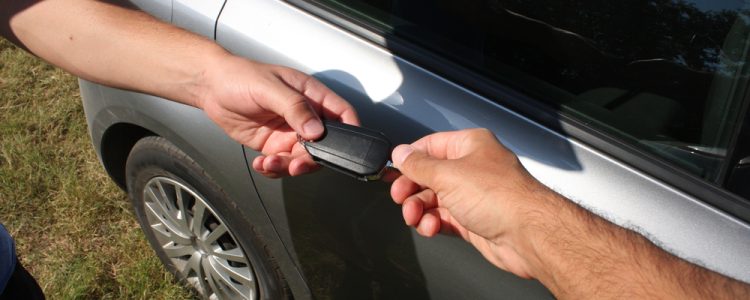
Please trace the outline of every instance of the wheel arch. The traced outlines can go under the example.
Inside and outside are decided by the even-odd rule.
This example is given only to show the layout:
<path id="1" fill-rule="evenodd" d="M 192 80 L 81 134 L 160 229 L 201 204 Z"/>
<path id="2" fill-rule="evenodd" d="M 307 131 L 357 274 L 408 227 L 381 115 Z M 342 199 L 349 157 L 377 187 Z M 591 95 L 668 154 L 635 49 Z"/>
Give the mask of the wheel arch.
<path id="1" fill-rule="evenodd" d="M 141 126 L 129 123 L 116 123 L 109 127 L 102 136 L 101 143 L 101 157 L 102 163 L 106 171 L 116 184 L 123 190 L 127 190 L 126 181 L 126 167 L 127 159 L 131 151 L 137 142 L 143 138 L 149 136 L 158 136 L 157 134 Z"/>
<path id="2" fill-rule="evenodd" d="M 256 229 L 275 258 L 293 294 L 302 296 L 309 295 L 309 288 L 282 241 L 257 192 L 243 147 L 229 137 L 199 109 L 150 95 L 102 86 L 80 79 L 81 93 L 92 143 L 102 165 L 110 178 L 126 192 L 126 162 L 136 143 L 140 140 L 149 136 L 163 137 L 189 156 L 209 174 L 240 206 L 238 210 L 243 216 L 257 225 Z"/>

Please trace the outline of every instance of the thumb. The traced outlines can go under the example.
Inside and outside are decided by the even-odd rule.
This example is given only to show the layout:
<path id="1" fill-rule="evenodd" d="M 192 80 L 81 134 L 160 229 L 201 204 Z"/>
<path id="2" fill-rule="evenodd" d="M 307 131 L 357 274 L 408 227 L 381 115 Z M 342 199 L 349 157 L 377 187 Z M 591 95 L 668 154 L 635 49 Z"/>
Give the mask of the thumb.
<path id="1" fill-rule="evenodd" d="M 399 145 L 393 150 L 392 157 L 394 165 L 403 175 L 420 185 L 434 188 L 437 176 L 440 172 L 441 166 L 441 160 L 416 149 L 410 145 Z"/>
<path id="2" fill-rule="evenodd" d="M 292 96 L 286 97 L 283 101 L 277 102 L 281 107 L 276 108 L 277 112 L 283 117 L 288 125 L 303 138 L 307 140 L 314 140 L 320 137 L 324 132 L 323 124 L 309 103 L 304 95 L 294 92 Z"/>

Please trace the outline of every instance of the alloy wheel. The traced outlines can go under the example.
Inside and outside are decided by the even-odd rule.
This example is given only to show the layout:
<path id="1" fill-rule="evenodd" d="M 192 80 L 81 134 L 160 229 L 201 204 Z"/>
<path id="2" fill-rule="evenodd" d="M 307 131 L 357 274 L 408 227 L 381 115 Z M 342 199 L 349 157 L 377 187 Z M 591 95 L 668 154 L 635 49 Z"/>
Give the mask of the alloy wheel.
<path id="1" fill-rule="evenodd" d="M 187 186 L 170 178 L 158 176 L 149 180 L 143 191 L 144 207 L 150 230 L 154 233 L 161 247 L 176 269 L 180 277 L 188 282 L 201 294 L 209 299 L 256 299 L 258 292 L 256 277 L 249 261 L 225 223 L 203 197 Z"/>

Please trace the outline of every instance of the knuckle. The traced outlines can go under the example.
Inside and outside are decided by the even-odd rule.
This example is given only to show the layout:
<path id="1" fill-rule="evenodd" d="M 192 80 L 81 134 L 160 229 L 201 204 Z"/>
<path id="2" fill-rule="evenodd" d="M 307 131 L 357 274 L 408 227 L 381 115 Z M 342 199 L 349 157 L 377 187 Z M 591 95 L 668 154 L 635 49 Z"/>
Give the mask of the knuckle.
<path id="1" fill-rule="evenodd" d="M 279 72 L 285 75 L 283 77 L 287 80 L 291 81 L 292 86 L 303 89 L 307 89 L 309 85 L 314 83 L 315 79 L 311 76 L 295 69 L 282 66 Z"/>
<path id="2" fill-rule="evenodd" d="M 305 99 L 301 94 L 293 93 L 283 99 L 286 107 L 284 110 L 283 115 L 284 117 L 305 114 L 309 111 L 309 107 Z"/>
<path id="3" fill-rule="evenodd" d="M 291 74 L 297 71 L 295 69 L 280 65 L 266 64 L 269 68 L 271 68 L 277 73 L 282 73 Z"/>
<path id="4" fill-rule="evenodd" d="M 474 138 L 480 139 L 484 139 L 490 137 L 494 138 L 494 133 L 488 129 L 486 128 L 477 128 L 471 130 L 470 135 Z"/>
<path id="5" fill-rule="evenodd" d="M 478 128 L 474 129 L 470 129 L 463 138 L 463 140 L 460 144 L 467 149 L 480 150 L 486 148 L 488 142 L 492 143 L 497 141 L 497 140 L 493 132 L 485 128 Z"/>
<path id="6" fill-rule="evenodd" d="M 301 94 L 296 92 L 290 91 L 288 95 L 284 97 L 284 101 L 289 105 L 297 105 L 306 104 L 306 100 L 304 96 Z"/>

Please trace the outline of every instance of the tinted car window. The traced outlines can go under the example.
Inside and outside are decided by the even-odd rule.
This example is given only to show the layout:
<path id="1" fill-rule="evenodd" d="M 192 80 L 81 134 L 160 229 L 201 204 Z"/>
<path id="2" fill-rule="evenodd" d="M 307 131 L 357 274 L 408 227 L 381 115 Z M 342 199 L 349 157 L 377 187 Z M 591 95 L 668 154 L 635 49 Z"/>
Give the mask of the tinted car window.
<path id="1" fill-rule="evenodd" d="M 643 1 L 558 1 L 482 0 L 457 1 L 445 0 L 400 0 L 339 1 L 321 0 L 316 2 L 385 32 L 387 37 L 410 41 L 479 72 L 503 84 L 514 86 L 561 111 L 655 154 L 703 178 L 716 180 L 738 123 L 747 84 L 747 61 L 750 23 L 743 1 L 673 1 L 665 0 Z"/>

